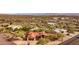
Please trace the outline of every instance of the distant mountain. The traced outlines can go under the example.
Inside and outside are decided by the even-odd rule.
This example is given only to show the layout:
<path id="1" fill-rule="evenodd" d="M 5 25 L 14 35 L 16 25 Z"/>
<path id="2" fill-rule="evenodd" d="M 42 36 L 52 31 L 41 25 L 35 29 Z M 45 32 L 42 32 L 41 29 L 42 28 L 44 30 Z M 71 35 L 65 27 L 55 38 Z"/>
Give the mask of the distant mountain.
<path id="1" fill-rule="evenodd" d="M 79 13 L 15 13 L 13 14 L 0 14 L 1 15 L 25 15 L 38 16 L 79 16 Z"/>
<path id="2" fill-rule="evenodd" d="M 16 13 L 16 15 L 27 15 L 40 16 L 79 16 L 79 13 Z"/>

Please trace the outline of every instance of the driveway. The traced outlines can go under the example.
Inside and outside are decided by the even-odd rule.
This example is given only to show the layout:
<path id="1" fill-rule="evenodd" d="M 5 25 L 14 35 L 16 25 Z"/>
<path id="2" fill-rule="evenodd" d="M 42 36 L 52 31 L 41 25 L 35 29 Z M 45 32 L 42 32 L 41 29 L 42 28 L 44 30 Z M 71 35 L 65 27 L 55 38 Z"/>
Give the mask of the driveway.
<path id="1" fill-rule="evenodd" d="M 79 34 L 69 39 L 68 40 L 61 43 L 58 45 L 79 45 Z"/>
<path id="2" fill-rule="evenodd" d="M 6 37 L 5 33 L 0 33 L 0 45 L 15 45 L 15 43 L 5 40 L 7 39 L 7 35 Z"/>

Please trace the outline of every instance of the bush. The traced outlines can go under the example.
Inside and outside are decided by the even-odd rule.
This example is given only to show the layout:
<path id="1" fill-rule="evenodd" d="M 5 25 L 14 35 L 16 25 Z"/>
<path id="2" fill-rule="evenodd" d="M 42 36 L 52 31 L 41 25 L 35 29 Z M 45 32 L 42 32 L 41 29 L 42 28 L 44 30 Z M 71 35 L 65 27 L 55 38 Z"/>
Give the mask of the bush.
<path id="1" fill-rule="evenodd" d="M 58 39 L 57 35 L 55 34 L 51 34 L 48 36 L 47 37 L 50 41 L 54 41 Z"/>
<path id="2" fill-rule="evenodd" d="M 43 27 L 44 28 L 39 28 L 35 30 L 32 31 L 36 32 L 40 32 L 47 31 L 47 29 Z"/>
<path id="3" fill-rule="evenodd" d="M 50 41 L 54 41 L 60 38 L 63 38 L 65 36 L 62 34 L 57 33 L 59 34 L 51 34 L 48 36 L 47 37 Z"/>
<path id="4" fill-rule="evenodd" d="M 28 31 L 32 28 L 24 26 L 23 27 L 21 30 L 26 31 Z"/>
<path id="5" fill-rule="evenodd" d="M 35 44 L 42 45 L 47 44 L 49 41 L 49 39 L 43 38 L 39 39 L 39 41 Z"/>
<path id="6" fill-rule="evenodd" d="M 56 35 L 59 37 L 57 38 L 63 38 L 64 36 L 64 34 L 60 33 Z"/>
<path id="7" fill-rule="evenodd" d="M 5 30 L 9 32 L 12 32 L 14 30 L 12 28 L 6 27 L 5 26 Z"/>
<path id="8" fill-rule="evenodd" d="M 70 27 L 66 30 L 70 33 L 74 33 L 75 31 L 74 32 L 75 28 L 71 27 Z"/>
<path id="9" fill-rule="evenodd" d="M 19 37 L 23 38 L 24 36 L 24 31 L 16 31 L 15 34 Z"/>
<path id="10" fill-rule="evenodd" d="M 3 32 L 4 29 L 2 28 L 0 28 L 0 32 Z"/>

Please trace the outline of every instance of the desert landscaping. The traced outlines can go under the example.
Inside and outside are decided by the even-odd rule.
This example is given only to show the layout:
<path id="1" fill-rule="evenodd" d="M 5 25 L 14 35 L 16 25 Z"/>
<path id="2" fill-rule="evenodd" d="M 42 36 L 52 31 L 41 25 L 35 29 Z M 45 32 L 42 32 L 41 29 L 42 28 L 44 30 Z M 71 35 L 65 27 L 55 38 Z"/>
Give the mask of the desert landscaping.
<path id="1" fill-rule="evenodd" d="M 59 45 L 59 44 L 68 40 L 73 37 L 74 37 L 79 34 L 79 16 L 41 16 L 25 15 L 11 15 L 1 14 L 0 17 L 0 45 Z"/>

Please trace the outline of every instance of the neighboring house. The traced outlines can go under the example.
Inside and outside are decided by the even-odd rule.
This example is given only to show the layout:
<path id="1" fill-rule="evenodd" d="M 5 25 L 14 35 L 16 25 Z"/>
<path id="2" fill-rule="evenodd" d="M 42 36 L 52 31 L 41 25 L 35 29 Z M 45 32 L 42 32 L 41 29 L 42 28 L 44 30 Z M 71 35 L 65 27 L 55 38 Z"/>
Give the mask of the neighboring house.
<path id="1" fill-rule="evenodd" d="M 66 17 L 61 17 L 62 20 L 66 19 L 64 18 Z"/>
<path id="2" fill-rule="evenodd" d="M 56 28 L 54 31 L 58 33 L 60 33 L 67 34 L 67 30 L 63 29 Z"/>
<path id="3" fill-rule="evenodd" d="M 46 22 L 50 22 L 54 23 L 58 20 L 50 19 Z"/>
<path id="4" fill-rule="evenodd" d="M 59 17 L 53 17 L 53 19 L 57 20 Z"/>
<path id="5" fill-rule="evenodd" d="M 50 25 L 55 25 L 56 24 L 55 20 L 51 20 L 51 19 L 46 22 Z"/>
<path id="6" fill-rule="evenodd" d="M 31 31 L 38 30 L 40 28 L 36 27 L 31 29 L 29 30 Z"/>
<path id="7" fill-rule="evenodd" d="M 10 25 L 9 23 L 1 23 L 0 26 L 4 27 Z"/>
<path id="8" fill-rule="evenodd" d="M 55 25 L 57 23 L 48 22 L 49 25 Z"/>
<path id="9" fill-rule="evenodd" d="M 23 27 L 20 25 L 9 25 L 8 28 L 12 28 L 13 30 L 17 29 L 21 29 Z"/>

